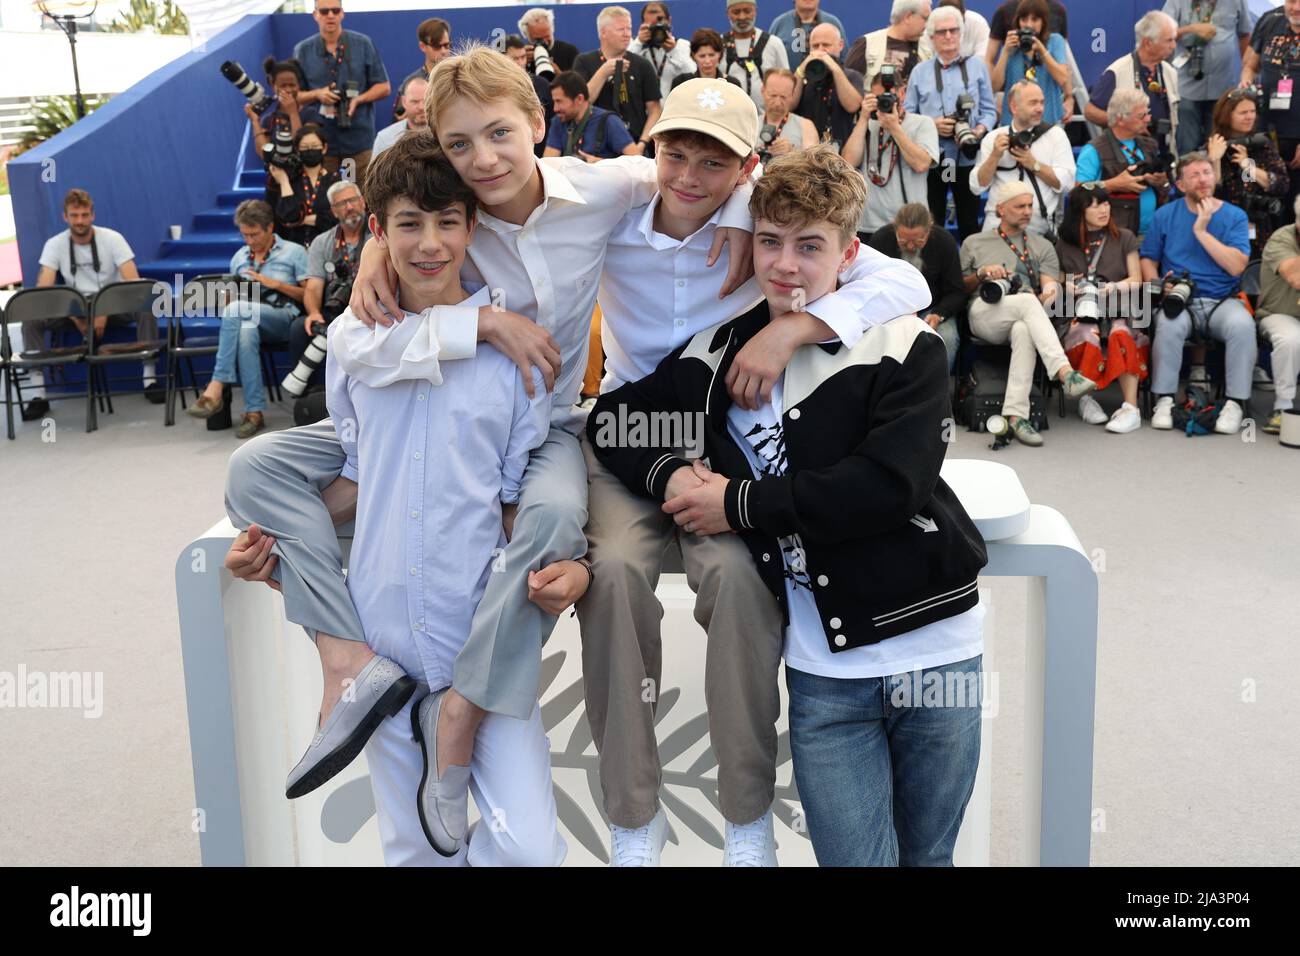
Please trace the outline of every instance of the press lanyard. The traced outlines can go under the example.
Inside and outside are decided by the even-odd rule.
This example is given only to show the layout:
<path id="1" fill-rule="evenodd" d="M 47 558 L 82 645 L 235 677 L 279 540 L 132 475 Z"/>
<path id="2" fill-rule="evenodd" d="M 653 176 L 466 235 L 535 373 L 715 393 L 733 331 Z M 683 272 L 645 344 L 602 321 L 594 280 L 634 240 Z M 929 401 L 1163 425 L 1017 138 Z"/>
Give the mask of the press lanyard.
<path id="1" fill-rule="evenodd" d="M 1022 252 L 999 224 L 997 231 L 999 235 L 1010 248 L 1024 266 L 1031 283 L 1036 289 L 1039 287 L 1038 270 L 1031 260 L 1028 249 L 1028 234 L 1025 235 L 1025 250 Z"/>
<path id="2" fill-rule="evenodd" d="M 324 51 L 326 59 L 330 61 L 328 67 L 333 85 L 339 82 L 339 72 L 346 58 L 346 44 L 341 33 L 335 52 L 331 57 L 327 49 Z M 324 41 L 322 37 L 322 46 L 324 49 Z"/>
<path id="3" fill-rule="evenodd" d="M 1108 237 L 1103 233 L 1097 242 L 1094 252 L 1091 240 L 1088 244 L 1088 251 L 1092 253 L 1087 268 L 1087 277 L 1094 277 L 1098 263 Z"/>
<path id="4" fill-rule="evenodd" d="M 577 156 L 577 149 L 580 144 L 586 128 L 592 115 L 592 109 L 590 105 L 582 118 L 570 128 L 567 137 L 564 156 Z"/>

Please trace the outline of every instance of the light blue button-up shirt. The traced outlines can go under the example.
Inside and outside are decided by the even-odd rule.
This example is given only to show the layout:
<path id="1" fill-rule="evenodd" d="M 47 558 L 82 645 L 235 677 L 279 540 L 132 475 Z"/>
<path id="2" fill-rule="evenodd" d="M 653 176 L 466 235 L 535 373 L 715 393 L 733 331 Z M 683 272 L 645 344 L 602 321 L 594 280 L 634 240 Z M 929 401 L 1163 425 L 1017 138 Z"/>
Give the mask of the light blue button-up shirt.
<path id="1" fill-rule="evenodd" d="M 230 273 L 238 277 L 251 268 L 263 275 L 293 285 L 299 285 L 308 276 L 308 251 L 302 246 L 276 235 L 265 261 L 258 267 L 253 267 L 252 254 L 248 245 L 244 245 L 231 258 Z M 284 296 L 288 307 L 294 311 L 302 311 L 299 304 Z"/>
<path id="2" fill-rule="evenodd" d="M 967 83 L 963 85 L 959 58 L 955 59 L 945 68 L 941 68 L 943 83 L 942 94 L 938 89 L 935 67 L 939 62 L 937 57 L 917 64 L 911 74 L 904 100 L 905 112 L 914 114 L 918 113 L 937 119 L 955 113 L 957 98 L 968 92 L 976 102 L 969 122 L 973 129 L 982 124 L 986 130 L 994 129 L 997 117 L 989 73 L 983 59 L 975 57 L 965 59 Z M 943 161 L 956 161 L 959 166 L 971 166 L 976 160 L 961 157 L 954 139 L 941 137 L 939 141 Z"/>
<path id="3" fill-rule="evenodd" d="M 487 344 L 480 344 L 473 358 L 442 364 L 440 387 L 425 379 L 402 379 L 384 387 L 371 387 L 351 377 L 332 359 L 327 365 L 327 406 L 347 459 L 342 474 L 358 483 L 357 513 L 347 583 L 370 646 L 434 689 L 450 685 L 454 660 L 468 636 L 473 615 L 505 546 L 500 505 L 516 502 L 530 452 L 542 443 L 548 431 L 552 400 L 538 374 L 533 401 L 528 398 L 516 364 Z M 466 301 L 467 306 L 487 305 L 490 299 L 486 289 Z M 330 326 L 331 351 L 344 320 Z M 426 315 L 406 315 L 402 325 L 427 321 Z"/>

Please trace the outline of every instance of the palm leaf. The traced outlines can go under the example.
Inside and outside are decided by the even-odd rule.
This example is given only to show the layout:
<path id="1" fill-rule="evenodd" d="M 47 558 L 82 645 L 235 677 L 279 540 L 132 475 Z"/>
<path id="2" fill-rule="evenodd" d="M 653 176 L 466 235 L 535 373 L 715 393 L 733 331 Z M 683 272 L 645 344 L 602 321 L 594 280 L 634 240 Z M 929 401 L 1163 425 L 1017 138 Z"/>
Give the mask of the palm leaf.
<path id="1" fill-rule="evenodd" d="M 666 765 L 694 746 L 708 734 L 708 713 L 701 713 L 676 729 L 659 745 L 660 762 Z"/>
<path id="2" fill-rule="evenodd" d="M 610 862 L 603 839 L 592 824 L 583 810 L 558 784 L 553 784 L 553 791 L 557 807 L 558 820 L 587 851 L 604 863 Z"/>
<path id="3" fill-rule="evenodd" d="M 723 848 L 723 838 L 717 829 L 706 818 L 668 790 L 663 788 L 659 796 L 664 806 L 698 837 L 716 848 Z"/>
<path id="4" fill-rule="evenodd" d="M 567 655 L 563 650 L 542 659 L 540 669 L 538 699 L 542 698 L 560 673 Z"/>
<path id="5" fill-rule="evenodd" d="M 325 836 L 334 843 L 345 844 L 351 841 L 375 812 L 375 806 L 370 779 L 368 775 L 344 783 L 328 795 L 321 811 L 321 829 Z"/>

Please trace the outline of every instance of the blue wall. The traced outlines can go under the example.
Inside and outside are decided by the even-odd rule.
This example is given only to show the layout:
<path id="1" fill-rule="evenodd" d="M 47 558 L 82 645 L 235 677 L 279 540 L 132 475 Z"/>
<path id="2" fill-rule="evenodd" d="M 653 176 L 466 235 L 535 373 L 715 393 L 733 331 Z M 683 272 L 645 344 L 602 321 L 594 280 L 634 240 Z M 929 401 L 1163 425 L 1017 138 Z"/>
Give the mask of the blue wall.
<path id="1" fill-rule="evenodd" d="M 170 223 L 189 223 L 194 213 L 214 206 L 217 192 L 231 188 L 246 120 L 241 99 L 217 70 L 222 60 L 238 60 L 252 75 L 269 52 L 286 57 L 298 40 L 315 32 L 315 23 L 308 14 L 246 17 L 216 38 L 146 78 L 62 134 L 8 163 L 24 278 L 34 284 L 39 253 L 46 238 L 62 230 L 61 203 L 67 188 L 86 188 L 96 200 L 97 221 L 123 232 L 141 261 L 155 258 Z M 1085 78 L 1092 81 L 1109 62 L 1132 47 L 1132 24 L 1144 11 L 1160 6 L 1160 0 L 1125 0 L 1070 8 L 1071 45 Z M 414 36 L 419 21 L 439 11 L 355 13 L 345 16 L 345 27 L 371 35 L 395 84 L 422 61 Z M 447 11 L 455 41 L 468 37 L 491 38 L 495 29 L 513 33 L 524 5 Z M 887 24 L 890 0 L 823 0 L 823 8 L 841 18 L 851 38 Z M 597 47 L 595 20 L 598 4 L 556 7 L 557 35 L 584 50 Z M 674 0 L 671 4 L 677 35 L 687 37 L 700 26 L 725 27 L 724 0 Z M 764 27 L 790 3 L 760 0 L 759 21 Z M 376 107 L 378 126 L 391 122 L 391 100 Z M 997 0 L 972 0 L 968 5 L 990 17 Z M 639 17 L 640 3 L 626 4 Z"/>

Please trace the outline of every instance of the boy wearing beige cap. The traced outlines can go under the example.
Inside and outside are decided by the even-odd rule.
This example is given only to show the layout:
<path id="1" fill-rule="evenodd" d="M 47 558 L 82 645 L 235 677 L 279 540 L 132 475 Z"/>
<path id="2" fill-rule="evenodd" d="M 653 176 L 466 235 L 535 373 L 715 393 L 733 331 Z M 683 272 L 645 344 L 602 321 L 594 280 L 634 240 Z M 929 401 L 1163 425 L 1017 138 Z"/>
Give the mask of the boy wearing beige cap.
<path id="1" fill-rule="evenodd" d="M 775 866 L 772 814 L 776 760 L 777 681 L 782 635 L 780 610 L 738 536 L 683 534 L 658 501 L 631 492 L 598 460 L 596 445 L 625 443 L 638 425 L 613 409 L 590 425 L 583 446 L 588 472 L 588 553 L 595 579 L 577 608 L 582 630 L 584 687 L 588 720 L 599 752 L 604 809 L 611 823 L 611 863 L 629 866 L 657 866 L 668 824 L 658 800 L 662 771 L 655 734 L 655 711 L 661 683 L 661 606 L 654 593 L 667 545 L 677 539 L 688 581 L 696 595 L 695 618 L 707 632 L 705 687 L 711 742 L 718 759 L 719 804 L 725 821 L 724 865 Z M 705 265 L 723 204 L 756 164 L 757 112 L 743 90 L 723 80 L 696 78 L 673 89 L 654 131 L 658 193 L 649 203 L 630 211 L 610 235 L 599 292 L 606 367 L 601 393 L 649 375 L 670 352 L 696 334 L 745 313 L 763 298 L 754 280 L 723 298 L 718 273 Z M 751 409 L 766 400 L 793 353 L 802 345 L 827 341 L 857 342 L 869 327 L 922 308 L 930 296 L 917 272 L 901 262 L 865 249 L 846 268 L 843 287 L 811 304 L 799 303 L 737 354 L 724 382 L 740 405 Z M 682 469 L 667 484 L 666 498 L 701 484 L 689 469 Z M 691 421 L 684 421 L 676 445 L 692 446 Z"/>

